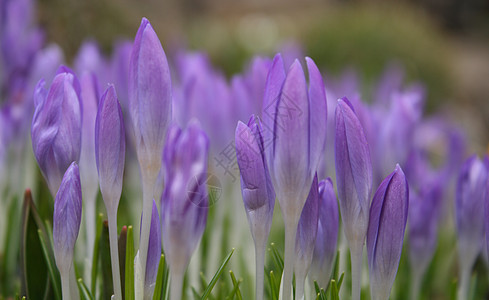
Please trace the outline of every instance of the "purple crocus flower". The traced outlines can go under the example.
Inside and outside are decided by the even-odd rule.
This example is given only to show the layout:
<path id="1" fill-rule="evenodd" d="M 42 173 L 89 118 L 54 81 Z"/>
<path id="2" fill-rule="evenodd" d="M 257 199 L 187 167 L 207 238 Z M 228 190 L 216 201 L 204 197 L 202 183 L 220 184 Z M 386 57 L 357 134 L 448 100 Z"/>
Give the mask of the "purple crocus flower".
<path id="1" fill-rule="evenodd" d="M 100 189 L 108 212 L 116 211 L 118 206 L 122 190 L 122 186 L 125 155 L 125 135 L 123 119 L 121 108 L 113 85 L 110 85 L 102 96 L 98 110 L 95 127 L 95 153 L 96 161 L 100 182 Z"/>
<path id="2" fill-rule="evenodd" d="M 274 59 L 267 80 L 265 91 L 263 111 L 264 139 L 266 146 L 266 154 L 273 184 L 279 200 L 285 225 L 285 260 L 283 282 L 283 293 L 284 299 L 290 299 L 293 265 L 295 260 L 294 246 L 298 222 L 320 159 L 324 151 L 327 111 L 324 84 L 320 73 L 315 64 L 310 58 L 306 58 L 309 75 L 309 91 L 303 70 L 298 60 L 294 62 L 286 74 L 282 58 L 279 53 Z"/>
<path id="3" fill-rule="evenodd" d="M 318 229 L 319 205 L 319 192 L 317 175 L 315 174 L 310 191 L 300 217 L 296 238 L 295 248 L 296 256 L 294 267 L 294 271 L 296 280 L 295 299 L 302 299 L 304 296 L 304 289 L 305 279 L 308 273 L 312 261 Z"/>
<path id="4" fill-rule="evenodd" d="M 484 164 L 486 168 L 487 175 L 487 179 L 485 195 L 485 229 L 486 247 L 486 251 L 488 251 L 488 258 L 489 256 L 489 155 L 486 154 L 484 157 Z"/>
<path id="5" fill-rule="evenodd" d="M 53 237 L 55 261 L 61 275 L 63 299 L 71 299 L 69 277 L 73 267 L 73 252 L 76 240 L 78 236 L 80 226 L 82 210 L 82 196 L 79 169 L 74 161 L 66 171 L 64 175 L 58 191 L 55 198 L 53 218 Z"/>
<path id="6" fill-rule="evenodd" d="M 161 238 L 160 221 L 158 211 L 155 200 L 153 200 L 152 215 L 151 219 L 150 234 L 146 269 L 145 280 L 145 297 L 152 298 L 153 296 L 156 280 L 161 254 Z"/>
<path id="7" fill-rule="evenodd" d="M 309 275 L 312 281 L 317 281 L 319 286 L 326 289 L 330 278 L 336 255 L 339 224 L 339 216 L 338 205 L 332 181 L 330 178 L 328 178 L 319 182 L 319 216 L 316 242 L 314 248 L 313 258 Z"/>
<path id="8" fill-rule="evenodd" d="M 401 255 L 408 212 L 409 193 L 408 184 L 402 169 L 397 164 L 394 172 L 384 179 L 375 193 L 371 206 L 367 239 L 367 248 L 372 299 L 385 300 L 389 299 L 390 292 L 395 279 Z"/>
<path id="9" fill-rule="evenodd" d="M 32 143 L 34 154 L 45 179 L 53 196 L 55 195 L 61 182 L 64 173 L 70 164 L 74 161 L 78 161 L 80 155 L 81 139 L 81 107 L 78 95 L 75 90 L 74 86 L 75 78 L 72 74 L 66 73 L 57 74 L 48 92 L 44 89 L 45 82 L 42 79 L 37 86 L 34 95 L 35 110 L 32 123 L 31 132 Z"/>
<path id="10" fill-rule="evenodd" d="M 141 173 L 143 192 L 143 205 L 142 214 L 147 216 L 151 214 L 152 198 L 153 200 L 156 181 L 161 168 L 163 147 L 167 128 L 171 118 L 172 97 L 171 88 L 171 80 L 169 68 L 165 53 L 155 32 L 147 19 L 143 17 L 133 45 L 129 69 L 129 85 L 128 89 L 130 120 L 133 130 L 135 145 Z M 136 284 L 136 296 L 140 298 L 139 292 L 143 289 L 149 239 L 150 223 L 150 218 L 144 218 L 141 227 L 140 254 L 136 263 L 136 270 L 140 271 L 141 279 Z"/>
<path id="11" fill-rule="evenodd" d="M 338 194 L 345 234 L 349 244 L 351 254 L 352 266 L 352 299 L 356 300 L 360 299 L 360 289 L 363 247 L 367 231 L 369 219 L 369 214 L 370 196 L 372 185 L 372 169 L 369 146 L 364 133 L 362 125 L 356 115 L 352 105 L 346 98 L 338 99 L 336 110 L 335 155 L 335 162 L 337 186 Z"/>
<path id="12" fill-rule="evenodd" d="M 275 194 L 266 163 L 264 155 L 264 149 L 262 133 L 263 129 L 259 119 L 252 115 L 247 125 L 239 121 L 236 129 L 235 140 L 238 165 L 240 169 L 241 184 L 241 188 L 244 205 L 253 239 L 255 243 L 256 275 L 256 299 L 263 299 L 264 265 L 266 246 L 271 226 L 275 201 Z"/>
<path id="13" fill-rule="evenodd" d="M 120 278 L 117 236 L 117 211 L 122 190 L 122 186 L 125 156 L 125 131 L 123 121 L 122 112 L 117 97 L 114 86 L 110 85 L 102 97 L 99 106 L 95 126 L 95 155 L 100 184 L 100 188 L 107 212 L 109 225 L 109 236 L 111 256 L 111 260 L 114 290 L 116 300 L 122 299 L 122 294 Z"/>
<path id="14" fill-rule="evenodd" d="M 161 214 L 162 236 L 164 251 L 168 261 L 172 282 L 170 291 L 171 299 L 181 299 L 183 277 L 191 257 L 197 246 L 204 231 L 207 219 L 208 205 L 208 195 L 206 183 L 207 177 L 207 163 L 209 147 L 209 142 L 206 134 L 196 122 L 191 122 L 185 130 L 181 130 L 177 125 L 170 127 L 167 137 L 165 148 L 163 153 L 165 174 L 165 187 L 161 201 Z"/>
<path id="15" fill-rule="evenodd" d="M 455 210 L 458 239 L 458 247 L 460 267 L 460 274 L 459 299 L 466 299 L 468 296 L 468 290 L 470 283 L 470 275 L 472 267 L 481 249 L 484 236 L 484 210 L 482 208 L 484 204 L 487 181 L 487 171 L 482 161 L 475 155 L 467 160 L 462 167 L 458 179 L 456 193 Z"/>

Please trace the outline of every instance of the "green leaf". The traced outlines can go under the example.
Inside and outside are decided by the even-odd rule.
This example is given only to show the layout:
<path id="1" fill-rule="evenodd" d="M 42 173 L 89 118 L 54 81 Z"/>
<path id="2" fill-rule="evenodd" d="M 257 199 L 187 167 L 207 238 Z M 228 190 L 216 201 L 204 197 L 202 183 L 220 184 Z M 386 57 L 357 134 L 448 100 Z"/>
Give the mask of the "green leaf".
<path id="1" fill-rule="evenodd" d="M 19 201 L 15 199 L 6 199 L 11 201 L 8 207 L 7 217 L 8 216 L 5 240 L 4 244 L 5 248 L 2 254 L 2 268 L 0 274 L 0 288 L 5 295 L 13 294 L 13 291 L 14 282 L 18 277 L 13 275 L 16 274 L 18 267 L 18 257 L 20 241 L 20 221 L 18 217 Z M 0 200 L 4 202 L 4 199 Z"/>
<path id="2" fill-rule="evenodd" d="M 215 285 L 222 274 L 224 270 L 235 250 L 234 248 L 233 248 L 221 265 L 211 280 L 209 284 L 205 290 L 201 298 L 201 300 L 205 300 L 208 298 L 212 291 Z"/>
<path id="3" fill-rule="evenodd" d="M 47 250 L 47 245 L 42 245 L 40 237 L 46 235 L 44 225 L 39 216 L 36 208 L 33 202 L 30 190 L 26 190 L 22 209 L 21 228 L 21 241 L 20 254 L 22 294 L 29 298 L 34 298 L 43 295 L 48 296 L 50 289 L 50 281 L 46 280 L 49 276 L 48 264 L 49 258 L 43 254 L 46 248 Z M 39 279 L 44 278 L 44 280 Z"/>
<path id="4" fill-rule="evenodd" d="M 102 295 L 102 299 L 111 300 L 111 296 L 114 294 L 113 287 L 112 275 L 111 262 L 110 250 L 109 239 L 108 224 L 107 220 L 104 220 L 102 228 L 102 232 L 100 238 L 100 258 L 102 270 L 102 280 L 103 284 Z"/>
<path id="5" fill-rule="evenodd" d="M 99 214 L 96 221 L 96 235 L 94 243 L 94 247 L 92 260 L 91 277 L 91 291 L 93 295 L 96 295 L 96 286 L 98 271 L 99 252 L 100 246 L 100 238 L 102 231 L 103 218 L 103 214 Z"/>
<path id="6" fill-rule="evenodd" d="M 279 282 L 278 285 L 273 271 L 270 271 L 270 282 L 271 296 L 272 300 L 278 300 L 279 296 L 279 292 L 280 284 Z"/>
<path id="7" fill-rule="evenodd" d="M 163 292 L 163 286 L 165 279 L 165 274 L 167 270 L 166 266 L 165 257 L 163 253 L 160 258 L 160 261 L 158 269 L 157 274 L 154 292 L 153 296 L 153 300 L 160 300 L 162 296 Z"/>
<path id="8" fill-rule="evenodd" d="M 45 261 L 46 261 L 49 274 L 50 282 L 52 283 L 56 299 L 61 300 L 60 280 L 59 273 L 56 266 L 55 262 L 54 255 L 48 247 L 46 243 L 45 238 L 41 230 L 39 228 L 38 232 L 39 238 L 41 245 Z"/>
<path id="9" fill-rule="evenodd" d="M 119 267 L 120 273 L 121 286 L 124 287 L 125 285 L 125 270 L 126 256 L 127 234 L 127 226 L 123 226 L 118 240 Z M 122 299 L 124 300 L 125 298 L 125 291 L 126 290 L 122 289 Z"/>
<path id="10" fill-rule="evenodd" d="M 273 243 L 271 243 L 271 247 L 269 249 L 270 252 L 274 262 L 277 268 L 277 274 L 282 274 L 284 266 L 284 261 L 282 256 L 276 247 L 277 246 Z"/>
<path id="11" fill-rule="evenodd" d="M 339 300 L 339 292 L 337 287 L 336 280 L 332 279 L 330 285 L 331 283 L 331 292 L 330 296 L 331 300 Z"/>
<path id="12" fill-rule="evenodd" d="M 345 273 L 343 271 L 338 281 L 337 287 L 338 289 L 339 292 L 341 288 L 343 282 L 344 276 Z"/>
<path id="13" fill-rule="evenodd" d="M 128 225 L 127 232 L 126 250 L 125 275 L 125 294 L 126 300 L 135 300 L 134 281 L 134 244 L 133 227 Z"/>
<path id="14" fill-rule="evenodd" d="M 236 295 L 236 297 L 238 300 L 242 300 L 242 296 L 240 291 L 239 286 L 241 282 L 241 280 L 239 281 L 237 281 L 235 276 L 232 270 L 229 271 L 233 285 L 233 289 L 231 293 L 227 298 L 230 299 L 234 299 L 234 295 Z"/>
<path id="15" fill-rule="evenodd" d="M 77 281 L 80 294 L 82 300 L 93 300 L 93 298 L 88 289 L 84 283 L 81 277 Z"/>

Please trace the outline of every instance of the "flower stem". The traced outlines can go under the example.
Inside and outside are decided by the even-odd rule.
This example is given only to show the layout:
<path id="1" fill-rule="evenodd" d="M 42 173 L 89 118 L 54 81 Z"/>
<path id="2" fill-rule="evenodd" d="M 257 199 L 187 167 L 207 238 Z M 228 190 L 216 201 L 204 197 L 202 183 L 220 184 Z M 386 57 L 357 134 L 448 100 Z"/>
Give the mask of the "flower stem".
<path id="1" fill-rule="evenodd" d="M 458 296 L 457 299 L 462 300 L 468 299 L 469 294 L 470 276 L 470 271 L 471 271 L 470 267 L 467 267 L 463 266 L 461 272 L 461 278 L 458 292 Z"/>
<path id="2" fill-rule="evenodd" d="M 119 265 L 118 244 L 117 221 L 117 210 L 108 213 L 109 231 L 109 237 L 111 258 L 112 274 L 115 300 L 122 300 L 122 295 L 120 275 Z"/>
<path id="3" fill-rule="evenodd" d="M 361 286 L 362 264 L 363 242 L 359 245 L 353 246 L 350 247 L 351 263 L 352 288 L 352 300 L 360 300 L 361 292 Z"/>
<path id="4" fill-rule="evenodd" d="M 62 299 L 64 300 L 69 299 L 67 300 L 71 299 L 70 286 L 70 276 L 67 274 L 61 274 L 60 279 L 61 279 L 62 295 Z"/>
<path id="5" fill-rule="evenodd" d="M 92 261 L 94 244 L 95 240 L 95 206 L 96 196 L 89 198 L 85 199 L 85 212 L 86 234 L 86 239 L 87 243 L 86 246 L 87 260 L 91 263 Z M 92 271 L 88 270 L 89 274 Z M 91 266 L 89 263 L 89 269 Z"/>
<path id="6" fill-rule="evenodd" d="M 152 207 L 153 193 L 156 177 L 154 176 L 143 176 L 143 202 L 142 221 L 140 241 L 139 248 L 139 258 L 141 273 L 142 286 L 144 286 L 145 278 L 147 256 L 149 243 L 149 238 L 151 219 L 152 211 Z"/>
<path id="7" fill-rule="evenodd" d="M 418 271 L 414 271 L 412 274 L 411 278 L 412 278 L 410 294 L 410 299 L 413 300 L 419 299 L 418 298 L 418 297 L 421 287 L 422 277 L 423 279 L 422 273 Z"/>
<path id="8" fill-rule="evenodd" d="M 183 278 L 184 274 L 184 268 L 183 268 L 178 265 L 173 266 L 175 267 L 170 267 L 171 278 L 170 281 L 171 286 L 170 287 L 170 299 L 173 300 L 178 300 L 182 299 Z"/>
<path id="9" fill-rule="evenodd" d="M 256 271 L 256 300 L 263 300 L 264 286 L 264 264 L 266 248 L 266 243 L 264 242 L 255 242 L 255 249 Z"/>
<path id="10" fill-rule="evenodd" d="M 285 242 L 284 261 L 283 278 L 282 287 L 283 295 L 283 300 L 290 300 L 291 296 L 292 281 L 293 273 L 293 267 L 295 260 L 295 242 L 297 230 L 298 222 L 298 218 L 294 216 L 290 216 L 285 219 Z"/>

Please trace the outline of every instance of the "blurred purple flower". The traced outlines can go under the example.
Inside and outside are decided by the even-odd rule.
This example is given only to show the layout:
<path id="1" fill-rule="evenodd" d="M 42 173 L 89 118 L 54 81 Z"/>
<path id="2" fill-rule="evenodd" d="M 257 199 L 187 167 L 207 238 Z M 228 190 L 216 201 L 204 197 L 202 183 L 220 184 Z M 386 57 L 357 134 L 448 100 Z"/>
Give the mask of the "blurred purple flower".
<path id="1" fill-rule="evenodd" d="M 148 296 L 152 298 L 154 291 L 156 280 L 161 254 L 161 240 L 160 221 L 157 207 L 155 201 L 153 200 L 152 212 L 149 243 L 146 269 L 145 282 L 145 296 Z"/>
<path id="2" fill-rule="evenodd" d="M 386 178 L 382 181 L 373 198 L 370 214 L 367 241 L 367 248 L 372 299 L 386 300 L 389 299 L 390 292 L 397 273 L 402 250 L 405 230 L 408 214 L 409 190 L 407 181 L 403 172 L 399 165 L 396 165 L 396 169 Z"/>
<path id="3" fill-rule="evenodd" d="M 309 275 L 312 281 L 317 281 L 320 287 L 326 289 L 328 285 L 336 255 L 339 224 L 339 216 L 338 205 L 335 192 L 331 178 L 328 178 L 319 182 L 319 214 L 317 235 L 311 267 Z"/>

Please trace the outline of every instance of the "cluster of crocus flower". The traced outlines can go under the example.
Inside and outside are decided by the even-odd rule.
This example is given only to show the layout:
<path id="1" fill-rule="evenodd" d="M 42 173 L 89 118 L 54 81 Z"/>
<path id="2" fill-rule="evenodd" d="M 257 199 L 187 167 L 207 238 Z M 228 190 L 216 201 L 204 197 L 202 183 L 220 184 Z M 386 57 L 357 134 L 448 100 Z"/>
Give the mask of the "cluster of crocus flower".
<path id="1" fill-rule="evenodd" d="M 139 249 L 134 261 L 135 299 L 152 299 L 162 250 L 170 273 L 170 298 L 175 300 L 189 297 L 183 289 L 185 274 L 206 227 L 210 202 L 207 179 L 211 171 L 233 180 L 239 168 L 242 201 L 230 201 L 217 207 L 225 213 L 213 215 L 211 234 L 217 237 L 224 216 L 240 210 L 247 218 L 255 250 L 255 298 L 264 299 L 266 250 L 277 198 L 285 230 L 284 267 L 281 282 L 282 299 L 291 299 L 295 274 L 295 300 L 307 297 L 307 282 L 325 289 L 330 282 L 338 246 L 350 248 L 352 300 L 360 299 L 362 286 L 363 250 L 366 243 L 371 299 L 388 299 L 397 273 L 406 229 L 412 273 L 412 298 L 417 299 L 422 279 L 436 248 L 439 225 L 447 203 L 451 179 L 459 171 L 455 201 L 460 269 L 459 298 L 467 298 L 472 266 L 477 256 L 489 241 L 489 159 L 469 158 L 462 166 L 464 143 L 459 131 L 442 117 L 423 118 L 424 90 L 416 84 L 404 88 L 398 68 L 388 69 L 369 103 L 361 101 L 357 79 L 349 73 L 339 81 L 326 80 L 310 57 L 305 59 L 307 77 L 299 59 L 285 59 L 291 53 L 277 54 L 273 59 L 255 56 L 245 71 L 228 79 L 211 65 L 206 54 L 178 52 L 173 60 L 168 60 L 156 33 L 144 17 L 133 42 L 118 42 L 110 60 L 101 54 L 95 42 L 86 42 L 80 49 L 72 69 L 62 65 L 62 53 L 56 46 L 42 47 L 42 34 L 29 23 L 32 5 L 28 0 L 7 0 L 0 6 L 1 44 L 15 47 L 2 47 L 1 92 L 7 99 L 0 112 L 0 194 L 6 186 L 14 190 L 13 183 L 18 175 L 4 176 L 11 164 L 20 163 L 29 126 L 22 119 L 32 120 L 30 133 L 34 156 L 54 200 L 53 229 L 53 247 L 64 299 L 79 299 L 74 268 L 77 250 L 84 253 L 84 278 L 89 280 L 95 234 L 96 196 L 100 192 L 107 212 L 114 299 L 124 299 L 125 288 L 121 280 L 117 219 L 121 194 L 128 193 L 131 217 L 140 221 Z M 250 236 L 237 212 L 231 225 L 231 235 L 238 241 Z M 442 148 L 443 163 L 434 164 L 429 155 Z M 84 243 L 84 250 L 74 243 L 79 237 Z M 246 251 L 253 246 L 236 244 Z M 232 182 L 226 189 L 239 190 Z M 223 159 L 235 160 L 236 166 Z M 346 238 L 340 237 L 340 226 Z"/>

